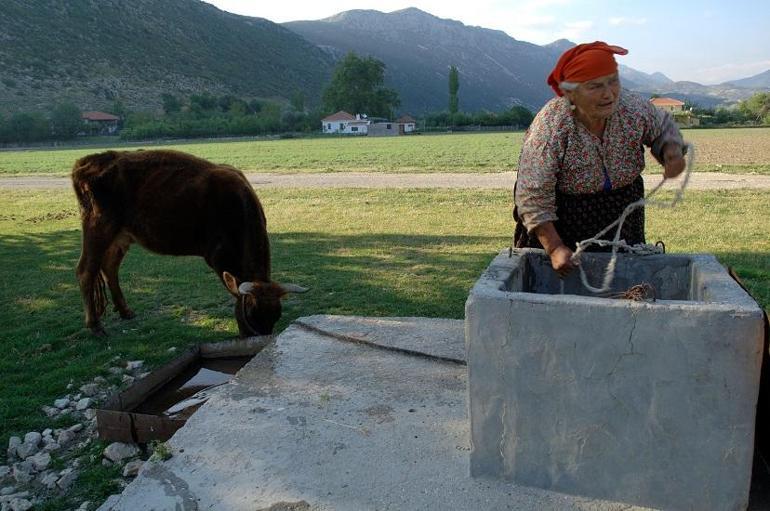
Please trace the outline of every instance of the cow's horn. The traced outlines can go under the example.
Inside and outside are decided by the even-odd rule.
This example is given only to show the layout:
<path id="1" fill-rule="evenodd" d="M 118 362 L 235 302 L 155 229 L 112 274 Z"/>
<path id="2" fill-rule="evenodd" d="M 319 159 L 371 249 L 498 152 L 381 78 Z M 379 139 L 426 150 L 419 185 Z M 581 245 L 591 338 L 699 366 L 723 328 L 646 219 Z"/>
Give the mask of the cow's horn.
<path id="1" fill-rule="evenodd" d="M 308 291 L 309 289 L 298 285 L 296 284 L 289 283 L 287 284 L 281 284 L 281 286 L 286 293 L 304 293 Z"/>
<path id="2" fill-rule="evenodd" d="M 253 290 L 255 286 L 252 282 L 244 282 L 239 285 L 238 290 L 240 294 L 248 294 Z"/>

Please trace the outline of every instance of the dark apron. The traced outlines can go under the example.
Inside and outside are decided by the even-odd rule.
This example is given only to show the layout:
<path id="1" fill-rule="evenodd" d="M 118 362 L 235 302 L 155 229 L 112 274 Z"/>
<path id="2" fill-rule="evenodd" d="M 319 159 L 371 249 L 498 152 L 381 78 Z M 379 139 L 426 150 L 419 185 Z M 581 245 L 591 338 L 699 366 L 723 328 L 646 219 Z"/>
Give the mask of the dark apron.
<path id="1" fill-rule="evenodd" d="M 619 188 L 591 194 L 567 194 L 556 191 L 556 213 L 558 220 L 554 222 L 555 229 L 567 247 L 574 251 L 578 242 L 591 238 L 619 218 L 628 205 L 644 197 L 643 177 L 640 175 L 629 185 Z M 642 207 L 629 214 L 623 225 L 620 238 L 630 245 L 645 242 L 644 227 L 644 208 Z M 543 248 L 536 236 L 528 233 L 519 216 L 517 206 L 514 205 L 513 216 L 516 223 L 514 237 L 514 248 Z M 613 228 L 601 238 L 611 240 L 614 236 L 616 228 Z M 603 248 L 595 246 L 586 249 L 590 251 L 608 251 L 609 247 Z"/>

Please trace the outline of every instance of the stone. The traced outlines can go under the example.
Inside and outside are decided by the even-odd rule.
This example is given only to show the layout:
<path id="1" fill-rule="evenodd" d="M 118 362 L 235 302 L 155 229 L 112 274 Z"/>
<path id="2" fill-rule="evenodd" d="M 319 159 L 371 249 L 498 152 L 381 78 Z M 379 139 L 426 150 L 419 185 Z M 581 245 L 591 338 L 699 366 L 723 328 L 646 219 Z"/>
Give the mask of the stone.
<path id="1" fill-rule="evenodd" d="M 11 472 L 11 467 L 5 465 L 1 465 L 3 466 L 0 466 L 0 479 L 7 477 Z"/>
<path id="2" fill-rule="evenodd" d="M 40 472 L 46 469 L 50 465 L 51 461 L 51 455 L 47 452 L 41 452 L 27 459 L 34 467 L 35 471 Z"/>
<path id="3" fill-rule="evenodd" d="M 67 430 L 73 433 L 77 433 L 83 430 L 84 428 L 83 424 L 82 423 L 78 423 L 69 427 Z"/>
<path id="4" fill-rule="evenodd" d="M 100 386 L 94 382 L 90 384 L 85 384 L 80 387 L 80 390 L 84 396 L 88 397 L 92 397 L 96 395 L 100 390 Z"/>
<path id="5" fill-rule="evenodd" d="M 126 370 L 129 371 L 134 371 L 139 369 L 143 367 L 144 362 L 141 360 L 138 360 L 134 361 L 128 361 L 126 365 Z"/>
<path id="6" fill-rule="evenodd" d="M 90 508 L 91 502 L 89 501 L 85 501 L 80 504 L 81 505 L 77 508 L 78 510 L 79 511 L 86 511 Z"/>
<path id="7" fill-rule="evenodd" d="M 11 436 L 8 443 L 7 454 L 9 460 L 18 456 L 17 451 L 18 447 L 22 445 L 22 439 L 16 436 Z"/>
<path id="8" fill-rule="evenodd" d="M 123 384 L 127 384 L 129 385 L 134 383 L 135 379 L 133 376 L 129 375 L 125 374 L 127 375 L 123 375 L 122 382 Z"/>
<path id="9" fill-rule="evenodd" d="M 150 373 L 148 370 L 147 372 L 143 372 L 138 374 L 136 378 L 140 380 L 146 378 Z"/>
<path id="10" fill-rule="evenodd" d="M 49 437 L 52 435 L 53 431 L 51 428 L 47 428 L 42 431 L 42 437 Z"/>
<path id="11" fill-rule="evenodd" d="M 101 462 L 102 466 L 108 467 L 113 465 L 113 464 L 110 460 L 103 458 L 102 458 Z"/>
<path id="12" fill-rule="evenodd" d="M 32 431 L 26 434 L 24 438 L 24 443 L 27 443 L 32 444 L 38 446 L 42 439 L 42 437 L 41 433 Z"/>
<path id="13" fill-rule="evenodd" d="M 90 409 L 85 410 L 83 414 L 86 419 L 89 420 L 93 420 L 96 416 L 96 410 L 92 408 L 88 408 Z"/>
<path id="14" fill-rule="evenodd" d="M 49 418 L 57 416 L 60 412 L 58 408 L 45 405 L 41 407 L 41 410 Z"/>
<path id="15" fill-rule="evenodd" d="M 16 492 L 16 488 L 13 486 L 7 486 L 0 489 L 0 496 L 5 496 L 10 495 Z"/>
<path id="16" fill-rule="evenodd" d="M 37 443 L 29 443 L 25 442 L 16 448 L 17 456 L 22 460 L 37 453 L 39 450 Z"/>
<path id="17" fill-rule="evenodd" d="M 58 443 L 54 441 L 55 442 L 48 443 L 44 446 L 43 451 L 48 452 L 52 452 L 61 449 L 61 445 Z"/>
<path id="18" fill-rule="evenodd" d="M 69 443 L 75 439 L 75 433 L 68 430 L 64 430 L 58 435 L 57 439 L 57 443 L 63 446 Z"/>
<path id="19" fill-rule="evenodd" d="M 77 478 L 78 474 L 75 470 L 71 468 L 67 468 L 62 470 L 59 474 L 59 478 L 56 483 L 59 488 L 64 489 L 68 489 Z"/>
<path id="20" fill-rule="evenodd" d="M 18 463 L 14 465 L 12 471 L 14 480 L 18 483 L 23 484 L 27 483 L 33 479 L 33 475 L 31 473 L 31 467 Z"/>
<path id="21" fill-rule="evenodd" d="M 144 463 L 144 460 L 134 460 L 127 463 L 123 469 L 122 473 L 123 477 L 135 477 L 139 472 Z"/>
<path id="22" fill-rule="evenodd" d="M 140 453 L 138 447 L 133 444 L 129 444 L 120 442 L 115 442 L 106 447 L 103 453 L 104 457 L 113 462 L 118 462 L 122 460 L 136 456 Z"/>
<path id="23" fill-rule="evenodd" d="M 62 398 L 54 401 L 54 406 L 58 409 L 62 410 L 66 408 L 70 405 L 70 400 L 67 398 Z"/>
<path id="24" fill-rule="evenodd" d="M 79 400 L 76 405 L 76 410 L 81 411 L 82 411 L 91 407 L 93 402 L 94 401 L 90 398 L 85 397 Z"/>
<path id="25" fill-rule="evenodd" d="M 123 368 L 119 367 L 109 367 L 108 370 L 109 373 L 113 375 L 120 375 L 124 373 Z"/>
<path id="26" fill-rule="evenodd" d="M 54 489 L 56 487 L 59 476 L 57 472 L 49 471 L 42 474 L 39 479 L 41 484 L 50 490 Z"/>
<path id="27" fill-rule="evenodd" d="M 33 503 L 26 499 L 15 498 L 10 503 L 10 507 L 11 511 L 27 511 L 33 508 Z"/>
<path id="28" fill-rule="evenodd" d="M 466 336 L 472 475 L 505 479 L 521 485 L 661 509 L 747 509 L 753 454 L 754 425 L 763 345 L 763 311 L 711 255 L 619 255 L 611 293 L 621 293 L 636 284 L 651 283 L 656 291 L 655 302 L 597 297 L 584 290 L 577 270 L 561 281 L 542 250 L 516 250 L 509 259 L 507 249 L 496 257 L 474 286 L 466 303 Z M 610 254 L 584 253 L 580 262 L 594 286 L 601 282 Z"/>
<path id="29" fill-rule="evenodd" d="M 104 377 L 100 376 L 97 376 L 92 380 L 96 383 L 100 385 L 103 385 L 107 383 L 107 381 Z"/>

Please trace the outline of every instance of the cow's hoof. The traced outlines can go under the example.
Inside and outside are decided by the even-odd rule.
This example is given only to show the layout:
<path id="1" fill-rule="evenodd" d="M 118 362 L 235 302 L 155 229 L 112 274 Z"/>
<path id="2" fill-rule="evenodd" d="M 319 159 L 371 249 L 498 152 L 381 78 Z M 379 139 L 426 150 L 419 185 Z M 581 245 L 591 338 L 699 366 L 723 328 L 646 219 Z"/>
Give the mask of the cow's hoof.
<path id="1" fill-rule="evenodd" d="M 89 327 L 91 331 L 92 335 L 96 336 L 97 337 L 107 337 L 108 335 L 106 331 L 102 325 L 100 324 Z"/>
<path id="2" fill-rule="evenodd" d="M 126 309 L 118 311 L 121 318 L 125 320 L 132 319 L 136 317 L 136 314 L 131 309 L 127 308 Z"/>

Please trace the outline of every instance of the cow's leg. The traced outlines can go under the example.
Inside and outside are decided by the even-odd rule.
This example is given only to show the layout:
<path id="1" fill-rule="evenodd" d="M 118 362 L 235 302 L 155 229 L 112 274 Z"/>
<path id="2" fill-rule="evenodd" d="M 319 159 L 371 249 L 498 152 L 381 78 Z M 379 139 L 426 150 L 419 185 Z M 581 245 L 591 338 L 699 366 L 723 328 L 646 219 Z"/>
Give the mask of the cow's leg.
<path id="1" fill-rule="evenodd" d="M 82 248 L 81 255 L 76 271 L 84 304 L 86 325 L 95 335 L 107 335 L 100 321 L 106 307 L 106 300 L 105 286 L 101 274 L 101 267 L 106 253 L 119 230 L 112 225 L 100 220 L 100 217 L 93 215 L 86 215 L 82 223 Z"/>
<path id="2" fill-rule="evenodd" d="M 102 263 L 101 269 L 110 291 L 115 310 L 120 314 L 121 318 L 126 319 L 130 319 L 135 317 L 134 312 L 128 307 L 119 284 L 119 268 L 131 244 L 131 238 L 124 233 L 117 236 L 107 250 Z"/>

